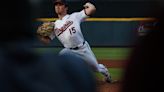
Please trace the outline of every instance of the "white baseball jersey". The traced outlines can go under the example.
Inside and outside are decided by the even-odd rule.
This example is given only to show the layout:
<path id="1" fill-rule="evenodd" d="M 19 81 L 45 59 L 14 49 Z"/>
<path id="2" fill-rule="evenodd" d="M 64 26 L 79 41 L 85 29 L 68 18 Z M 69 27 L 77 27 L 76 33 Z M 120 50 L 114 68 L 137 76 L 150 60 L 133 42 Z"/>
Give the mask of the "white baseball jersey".
<path id="1" fill-rule="evenodd" d="M 53 40 L 56 36 L 64 46 L 65 47 L 64 49 L 60 51 L 59 55 L 67 54 L 74 54 L 74 55 L 79 57 L 83 59 L 86 63 L 92 67 L 94 71 L 97 71 L 101 73 L 106 77 L 110 76 L 109 75 L 107 68 L 101 64 L 98 64 L 97 60 L 88 43 L 88 42 L 84 40 L 84 38 L 81 31 L 80 24 L 84 19 L 88 17 L 85 13 L 85 12 L 83 9 L 81 12 L 77 12 L 69 15 L 65 15 L 62 19 L 63 20 L 56 20 L 58 21 L 54 22 L 55 26 L 54 31 L 50 36 L 51 40 Z M 77 47 L 79 48 L 76 50 L 71 49 L 69 48 L 74 48 Z M 84 43 L 83 43 L 84 41 L 86 42 Z"/>
<path id="2" fill-rule="evenodd" d="M 58 38 L 60 42 L 65 46 L 63 47 L 69 48 L 73 48 L 78 47 L 83 45 L 84 39 L 84 38 L 81 31 L 80 25 L 83 20 L 88 17 L 85 13 L 85 11 L 83 10 L 80 12 L 76 12 L 72 14 L 68 15 L 68 14 L 64 16 L 61 20 L 55 20 L 57 21 L 53 23 L 55 23 L 55 28 L 53 34 L 50 36 L 51 40 L 55 38 L 56 37 Z"/>

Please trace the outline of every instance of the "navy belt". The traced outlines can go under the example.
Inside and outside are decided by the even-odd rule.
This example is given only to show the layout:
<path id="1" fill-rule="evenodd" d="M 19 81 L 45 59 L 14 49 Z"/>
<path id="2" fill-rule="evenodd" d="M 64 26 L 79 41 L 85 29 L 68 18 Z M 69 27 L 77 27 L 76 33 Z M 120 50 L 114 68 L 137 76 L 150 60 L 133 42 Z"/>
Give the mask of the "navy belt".
<path id="1" fill-rule="evenodd" d="M 77 50 L 80 48 L 78 47 L 74 47 L 76 48 L 71 48 L 69 49 Z M 84 41 L 82 47 L 85 43 L 85 41 Z"/>

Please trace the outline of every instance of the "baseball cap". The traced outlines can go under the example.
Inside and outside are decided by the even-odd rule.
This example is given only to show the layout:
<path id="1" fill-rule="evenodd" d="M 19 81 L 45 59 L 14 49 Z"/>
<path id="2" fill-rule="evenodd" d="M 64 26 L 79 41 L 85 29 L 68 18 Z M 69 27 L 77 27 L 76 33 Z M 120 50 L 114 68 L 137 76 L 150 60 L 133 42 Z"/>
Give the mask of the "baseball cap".
<path id="1" fill-rule="evenodd" d="M 67 0 L 54 0 L 53 4 L 54 2 L 54 5 L 59 4 L 63 4 L 67 6 L 68 5 L 66 1 Z"/>

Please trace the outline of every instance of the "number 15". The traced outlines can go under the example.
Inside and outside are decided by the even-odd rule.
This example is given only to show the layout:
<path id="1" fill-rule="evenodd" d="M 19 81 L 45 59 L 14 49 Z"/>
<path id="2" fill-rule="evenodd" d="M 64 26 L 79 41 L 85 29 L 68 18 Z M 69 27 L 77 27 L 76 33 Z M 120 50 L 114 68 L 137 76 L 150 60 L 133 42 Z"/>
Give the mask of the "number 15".
<path id="1" fill-rule="evenodd" d="M 73 27 L 69 29 L 71 35 L 74 33 L 76 33 L 76 31 L 75 27 Z"/>

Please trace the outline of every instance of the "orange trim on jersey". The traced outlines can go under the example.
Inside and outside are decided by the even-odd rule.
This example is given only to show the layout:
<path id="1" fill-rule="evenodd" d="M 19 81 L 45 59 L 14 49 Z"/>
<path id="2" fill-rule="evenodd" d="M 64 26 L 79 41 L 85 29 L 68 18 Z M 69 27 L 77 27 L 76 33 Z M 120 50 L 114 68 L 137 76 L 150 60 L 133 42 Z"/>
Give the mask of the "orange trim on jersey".
<path id="1" fill-rule="evenodd" d="M 56 28 L 55 30 L 59 30 L 59 34 L 56 35 L 59 36 L 66 30 L 67 30 L 67 28 L 73 24 L 73 21 L 66 21 L 66 25 L 65 23 L 60 29 Z"/>

